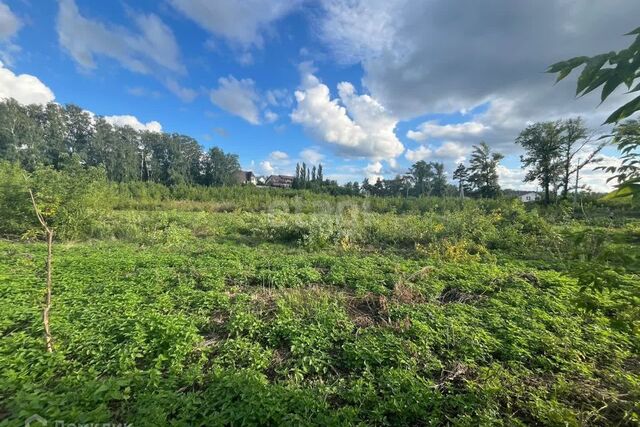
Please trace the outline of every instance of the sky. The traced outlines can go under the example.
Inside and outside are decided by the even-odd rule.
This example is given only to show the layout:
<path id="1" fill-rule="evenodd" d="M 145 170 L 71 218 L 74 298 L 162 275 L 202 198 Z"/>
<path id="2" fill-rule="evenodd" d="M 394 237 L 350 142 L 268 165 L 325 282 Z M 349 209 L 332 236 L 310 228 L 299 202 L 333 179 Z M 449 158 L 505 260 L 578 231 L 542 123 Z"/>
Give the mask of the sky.
<path id="1" fill-rule="evenodd" d="M 638 26 L 639 0 L 457 0 L 131 0 L 109 1 L 65 0 L 0 0 L 0 98 L 12 97 L 23 103 L 73 103 L 108 119 L 112 124 L 191 135 L 205 148 L 216 146 L 239 155 L 242 167 L 261 175 L 293 173 L 296 162 L 322 163 L 327 177 L 343 182 L 396 176 L 418 160 L 444 162 L 450 178 L 456 163 L 467 160 L 473 145 L 483 141 L 506 156 L 498 170 L 503 188 L 536 189 L 536 183 L 522 183 L 525 172 L 520 167 L 521 149 L 513 142 L 522 129 L 533 122 L 581 116 L 596 136 L 609 130 L 600 123 L 629 96 L 619 90 L 601 105 L 598 94 L 575 98 L 576 74 L 554 86 L 555 76 L 544 72 L 550 64 L 573 57 L 623 49 L 632 41 L 623 35 Z M 597 192 L 610 189 L 603 172 L 590 170 L 583 174 L 584 182 Z M 618 163 L 613 147 L 603 151 L 603 166 Z"/>

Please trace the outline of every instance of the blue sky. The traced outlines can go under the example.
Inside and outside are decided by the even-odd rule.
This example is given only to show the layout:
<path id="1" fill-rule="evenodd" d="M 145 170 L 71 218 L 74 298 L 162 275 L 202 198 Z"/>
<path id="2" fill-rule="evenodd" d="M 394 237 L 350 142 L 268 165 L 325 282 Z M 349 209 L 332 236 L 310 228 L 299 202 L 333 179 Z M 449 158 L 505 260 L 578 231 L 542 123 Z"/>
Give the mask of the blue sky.
<path id="1" fill-rule="evenodd" d="M 467 158 L 472 145 L 484 140 L 507 156 L 500 171 L 503 187 L 533 188 L 521 183 L 518 148 L 513 142 L 519 131 L 531 122 L 581 115 L 590 127 L 601 133 L 600 122 L 625 95 L 620 94 L 598 109 L 596 97 L 573 98 L 574 81 L 553 85 L 553 77 L 542 73 L 548 64 L 577 55 L 597 53 L 625 46 L 624 29 L 632 29 L 640 8 L 636 1 L 615 0 L 616 9 L 605 2 L 546 0 L 534 3 L 493 0 L 483 4 L 469 0 L 457 2 L 433 1 L 248 0 L 243 2 L 227 0 L 94 1 L 72 0 L 0 0 L 0 96 L 12 96 L 22 102 L 74 103 L 99 115 L 110 116 L 113 123 L 159 126 L 165 131 L 191 135 L 205 147 L 216 145 L 239 155 L 243 166 L 262 174 L 292 172 L 297 161 L 323 162 L 326 174 L 342 182 L 378 176 L 391 177 L 406 170 L 415 160 L 443 161 L 451 173 L 456 163 Z M 601 173 L 586 173 L 584 182 L 596 190 L 606 189 Z M 605 163 L 615 165 L 614 151 L 605 151 Z"/>

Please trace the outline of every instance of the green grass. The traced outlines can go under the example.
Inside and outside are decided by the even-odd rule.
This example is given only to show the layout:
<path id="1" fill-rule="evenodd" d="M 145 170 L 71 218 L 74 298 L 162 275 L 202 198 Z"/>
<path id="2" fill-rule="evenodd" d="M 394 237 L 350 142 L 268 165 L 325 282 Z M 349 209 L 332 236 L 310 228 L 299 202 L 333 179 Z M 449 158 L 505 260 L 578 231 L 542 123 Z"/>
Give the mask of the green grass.
<path id="1" fill-rule="evenodd" d="M 348 210 L 340 214 L 192 211 L 170 202 L 171 210 L 112 211 L 94 223 L 83 240 L 58 242 L 54 248 L 53 303 L 51 322 L 55 353 L 45 353 L 41 315 L 46 247 L 40 242 L 0 241 L 0 425 L 20 425 L 33 413 L 69 423 L 127 422 L 136 425 L 613 425 L 638 423 L 640 414 L 640 365 L 638 333 L 638 221 L 620 221 L 615 224 L 551 219 L 524 210 L 518 202 L 491 206 L 469 203 L 464 207 L 402 214 Z M 591 287 L 580 264 L 616 277 L 619 286 Z M 604 234 L 602 243 L 590 238 Z"/>

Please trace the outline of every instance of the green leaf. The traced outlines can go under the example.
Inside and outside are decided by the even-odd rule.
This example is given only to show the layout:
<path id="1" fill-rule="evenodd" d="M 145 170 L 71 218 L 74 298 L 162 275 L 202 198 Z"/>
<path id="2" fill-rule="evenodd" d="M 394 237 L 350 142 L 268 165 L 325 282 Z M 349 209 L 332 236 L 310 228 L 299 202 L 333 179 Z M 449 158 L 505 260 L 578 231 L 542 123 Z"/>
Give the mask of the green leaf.
<path id="1" fill-rule="evenodd" d="M 582 56 L 580 57 L 576 57 L 569 60 L 560 62 L 553 64 L 548 68 L 546 72 L 551 73 L 559 73 L 558 77 L 555 82 L 557 82 L 561 80 L 570 74 L 573 69 L 587 62 L 590 58 L 586 56 Z"/>
<path id="2" fill-rule="evenodd" d="M 593 82 L 599 78 L 602 79 L 602 74 L 599 72 L 602 67 L 609 59 L 612 55 L 612 53 L 607 53 L 592 57 L 588 62 L 578 79 L 576 91 L 576 95 L 580 94 L 584 90 L 590 86 Z"/>
<path id="3" fill-rule="evenodd" d="M 635 29 L 630 32 L 625 34 L 626 35 L 640 35 L 640 27 L 639 27 Z"/>
<path id="4" fill-rule="evenodd" d="M 611 124 L 616 123 L 628 117 L 640 109 L 640 96 L 638 96 L 613 112 L 607 119 L 603 124 Z"/>
<path id="5" fill-rule="evenodd" d="M 601 102 L 604 102 L 609 95 L 622 83 L 622 79 L 620 78 L 619 74 L 614 72 L 609 78 L 604 85 L 601 95 Z"/>

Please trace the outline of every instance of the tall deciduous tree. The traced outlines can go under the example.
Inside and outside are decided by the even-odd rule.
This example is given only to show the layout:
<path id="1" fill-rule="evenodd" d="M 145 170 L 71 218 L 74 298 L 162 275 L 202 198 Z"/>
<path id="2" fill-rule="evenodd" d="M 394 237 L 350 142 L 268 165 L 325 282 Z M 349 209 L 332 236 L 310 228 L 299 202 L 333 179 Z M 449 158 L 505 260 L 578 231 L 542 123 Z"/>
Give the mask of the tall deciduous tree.
<path id="1" fill-rule="evenodd" d="M 562 122 L 543 122 L 533 124 L 524 129 L 516 139 L 516 143 L 522 146 L 525 150 L 525 155 L 521 156 L 521 161 L 524 168 L 530 168 L 524 179 L 525 182 L 529 182 L 538 181 L 544 191 L 544 201 L 547 205 L 550 201 L 550 189 L 551 185 L 559 180 L 561 174 L 562 166 L 560 159 L 562 148 Z"/>
<path id="2" fill-rule="evenodd" d="M 561 146 L 561 155 L 562 180 L 562 197 L 567 198 L 571 176 L 574 171 L 574 158 L 588 142 L 588 129 L 584 126 L 581 117 L 565 120 L 562 125 Z"/>
<path id="3" fill-rule="evenodd" d="M 466 167 L 460 162 L 457 167 L 453 173 L 453 178 L 458 181 L 458 190 L 460 197 L 464 197 L 465 192 L 469 193 L 468 184 L 468 180 L 469 174 Z"/>
<path id="4" fill-rule="evenodd" d="M 217 147 L 214 147 L 209 150 L 205 160 L 205 184 L 215 186 L 232 185 L 235 181 L 235 174 L 240 168 L 238 156 L 233 154 L 225 154 L 224 151 Z"/>
<path id="5" fill-rule="evenodd" d="M 411 174 L 415 183 L 415 188 L 418 195 L 430 194 L 431 188 L 431 180 L 433 176 L 432 165 L 422 160 L 420 160 L 411 166 L 410 171 Z"/>
<path id="6" fill-rule="evenodd" d="M 436 162 L 432 162 L 431 165 L 433 169 L 433 174 L 431 186 L 433 196 L 444 196 L 446 192 L 447 188 L 447 182 L 443 163 Z"/>
<path id="7" fill-rule="evenodd" d="M 485 142 L 481 142 L 478 146 L 474 146 L 469 164 L 469 181 L 473 186 L 474 190 L 482 197 L 492 198 L 497 196 L 500 192 L 500 187 L 498 181 L 497 166 L 504 156 L 500 153 L 492 153 L 490 148 Z"/>

